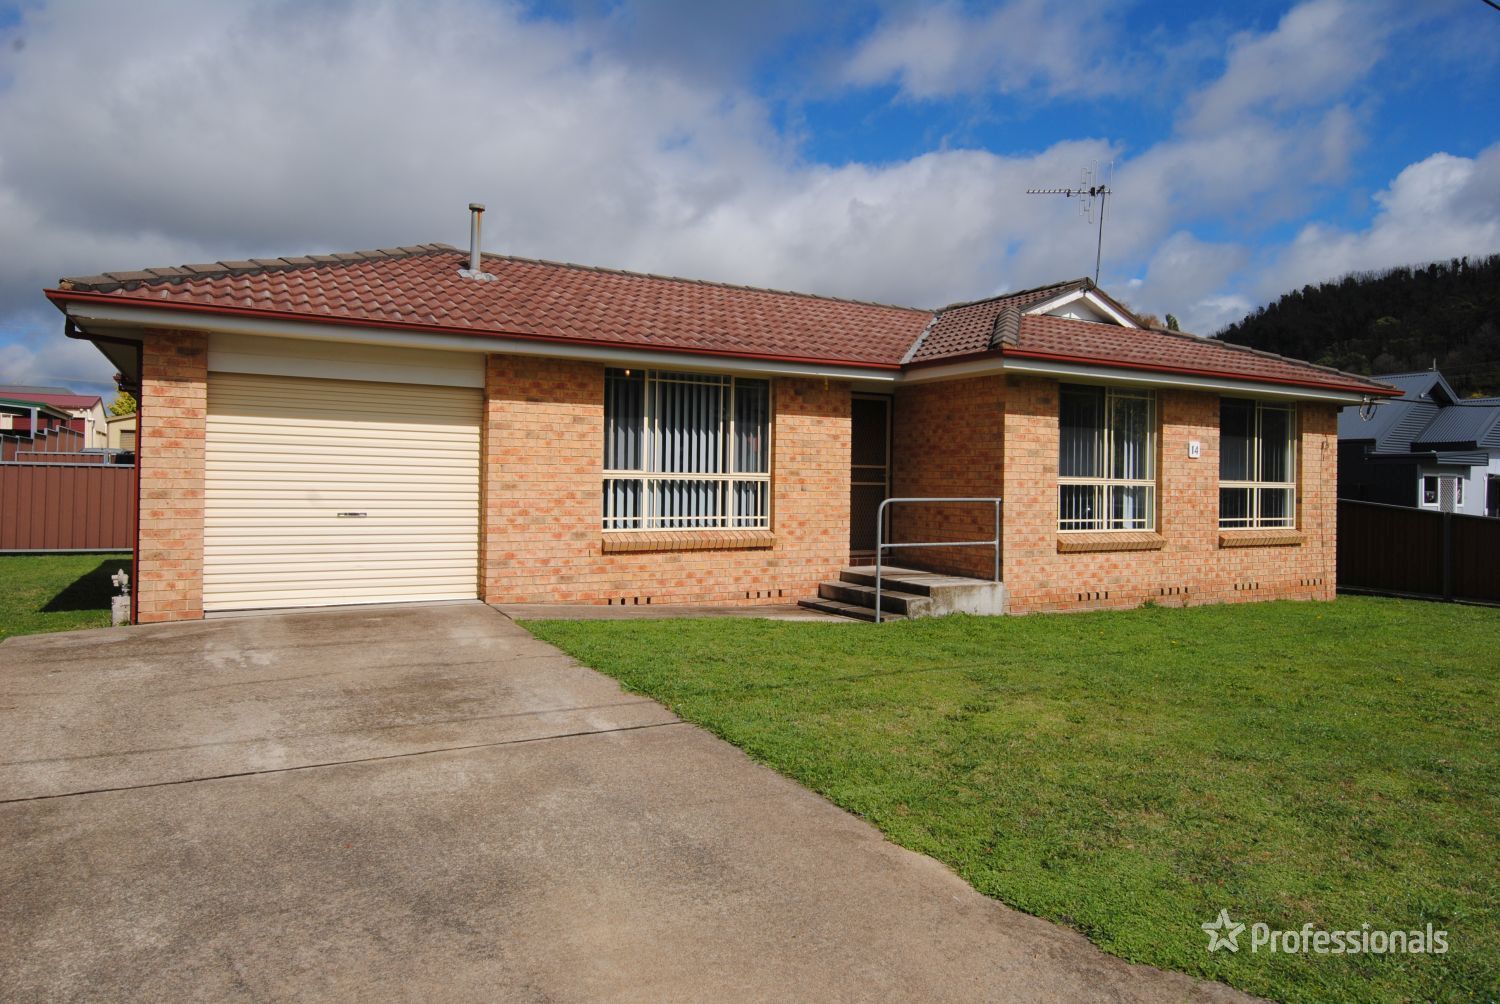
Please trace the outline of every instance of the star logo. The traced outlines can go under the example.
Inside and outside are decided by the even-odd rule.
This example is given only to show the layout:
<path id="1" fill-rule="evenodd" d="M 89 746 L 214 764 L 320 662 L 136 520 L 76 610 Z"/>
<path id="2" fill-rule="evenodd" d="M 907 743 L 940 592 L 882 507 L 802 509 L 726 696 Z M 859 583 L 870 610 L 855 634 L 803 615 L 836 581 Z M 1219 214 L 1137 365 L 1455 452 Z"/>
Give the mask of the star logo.
<path id="1" fill-rule="evenodd" d="M 1244 924 L 1231 921 L 1227 909 L 1221 909 L 1216 920 L 1201 924 L 1201 929 L 1209 935 L 1208 952 L 1214 952 L 1224 947 L 1233 952 L 1237 952 L 1237 937 L 1246 929 Z"/>

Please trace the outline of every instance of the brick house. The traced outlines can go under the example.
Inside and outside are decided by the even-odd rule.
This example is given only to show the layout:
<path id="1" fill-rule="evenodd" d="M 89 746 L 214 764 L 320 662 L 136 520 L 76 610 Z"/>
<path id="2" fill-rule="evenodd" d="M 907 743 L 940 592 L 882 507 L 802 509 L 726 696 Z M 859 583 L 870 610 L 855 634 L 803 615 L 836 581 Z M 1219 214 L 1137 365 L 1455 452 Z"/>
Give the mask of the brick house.
<path id="1" fill-rule="evenodd" d="M 238 609 L 480 597 L 487 602 L 758 603 L 800 600 L 873 547 L 875 506 L 886 496 L 1003 497 L 1002 576 L 1011 612 L 1333 595 L 1338 408 L 1393 391 L 1358 376 L 1146 326 L 1086 279 L 932 311 L 462 251 L 442 244 L 381 251 L 198 265 L 66 279 L 45 294 L 65 315 L 70 336 L 90 340 L 119 368 L 139 400 L 136 620 L 167 621 Z M 985 506 L 902 507 L 891 517 L 894 539 L 959 540 L 993 533 Z M 994 555 L 980 548 L 920 551 L 925 568 L 990 577 Z"/>

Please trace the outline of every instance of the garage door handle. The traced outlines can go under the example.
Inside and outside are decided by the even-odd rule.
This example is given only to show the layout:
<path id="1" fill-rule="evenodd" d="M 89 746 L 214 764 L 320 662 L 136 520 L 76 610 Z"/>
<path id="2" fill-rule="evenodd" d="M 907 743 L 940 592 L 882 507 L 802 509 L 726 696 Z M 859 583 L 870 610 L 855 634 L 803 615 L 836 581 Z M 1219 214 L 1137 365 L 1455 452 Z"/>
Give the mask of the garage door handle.
<path id="1" fill-rule="evenodd" d="M 368 513 L 366 512 L 340 512 L 335 515 L 340 518 L 362 518 L 367 517 Z"/>

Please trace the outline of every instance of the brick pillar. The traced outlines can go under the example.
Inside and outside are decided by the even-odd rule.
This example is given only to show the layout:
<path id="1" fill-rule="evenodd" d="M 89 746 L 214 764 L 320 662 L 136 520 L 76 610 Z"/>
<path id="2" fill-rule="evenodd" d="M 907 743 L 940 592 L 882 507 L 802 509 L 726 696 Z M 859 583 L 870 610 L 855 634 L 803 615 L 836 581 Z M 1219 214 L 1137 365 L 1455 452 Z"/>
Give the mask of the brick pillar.
<path id="1" fill-rule="evenodd" d="M 200 332 L 152 331 L 146 334 L 143 345 L 138 432 L 139 500 L 139 530 L 135 558 L 136 621 L 144 623 L 202 618 L 203 610 L 204 447 L 207 367 L 206 336 Z"/>
<path id="2" fill-rule="evenodd" d="M 1299 459 L 1301 466 L 1298 491 L 1299 525 L 1307 535 L 1317 560 L 1307 571 L 1322 578 L 1323 584 L 1315 593 L 1317 599 L 1332 600 L 1336 598 L 1337 564 L 1337 512 L 1338 440 L 1337 435 L 1338 405 L 1305 402 L 1298 409 L 1298 425 L 1300 437 Z"/>

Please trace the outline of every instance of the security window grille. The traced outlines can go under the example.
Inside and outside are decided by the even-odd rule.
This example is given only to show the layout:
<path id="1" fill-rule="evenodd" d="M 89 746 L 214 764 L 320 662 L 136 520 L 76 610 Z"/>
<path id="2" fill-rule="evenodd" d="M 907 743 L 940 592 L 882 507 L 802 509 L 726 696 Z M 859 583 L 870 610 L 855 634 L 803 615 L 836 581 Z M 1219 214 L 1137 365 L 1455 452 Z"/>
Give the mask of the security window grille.
<path id="1" fill-rule="evenodd" d="M 1464 493 L 1465 480 L 1459 477 L 1437 476 L 1428 475 L 1421 478 L 1421 506 L 1431 508 L 1436 508 L 1446 512 L 1460 511 L 1464 505 Z"/>
<path id="2" fill-rule="evenodd" d="M 1220 409 L 1220 511 L 1219 524 L 1221 528 L 1295 528 L 1295 485 L 1296 426 L 1294 406 L 1223 397 Z"/>
<path id="3" fill-rule="evenodd" d="M 613 369 L 606 371 L 602 514 L 604 530 L 770 528 L 770 390 L 768 381 L 700 374 Z"/>
<path id="4" fill-rule="evenodd" d="M 1059 527 L 1060 531 L 1154 530 L 1156 525 L 1156 440 L 1155 395 L 1151 392 L 1064 384 L 1060 389 L 1059 484 Z"/>

